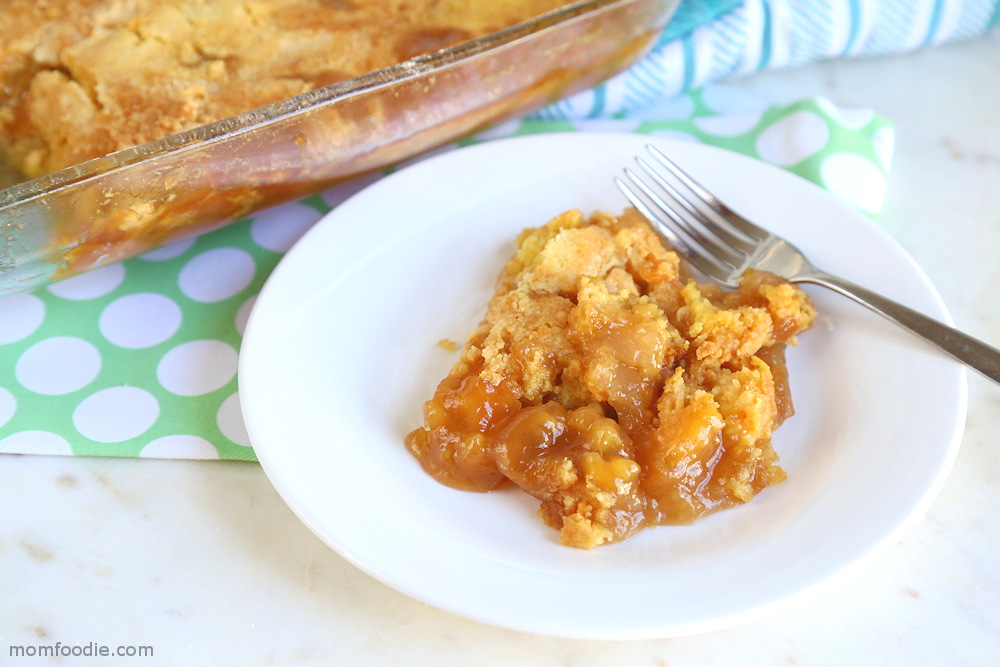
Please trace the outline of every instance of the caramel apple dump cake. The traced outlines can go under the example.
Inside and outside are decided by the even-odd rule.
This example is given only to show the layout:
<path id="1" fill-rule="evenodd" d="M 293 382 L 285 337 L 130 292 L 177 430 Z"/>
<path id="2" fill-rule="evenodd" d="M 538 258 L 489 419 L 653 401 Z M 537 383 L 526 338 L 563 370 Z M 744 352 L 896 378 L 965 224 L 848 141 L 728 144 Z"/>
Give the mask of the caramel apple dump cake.
<path id="1" fill-rule="evenodd" d="M 803 290 L 771 274 L 749 271 L 735 292 L 690 280 L 678 259 L 635 210 L 628 209 L 619 217 L 599 212 L 588 218 L 578 211 L 568 211 L 539 228 L 520 233 L 516 254 L 502 271 L 482 324 L 470 334 L 458 361 L 424 407 L 424 425 L 406 436 L 406 446 L 435 480 L 459 489 L 487 492 L 512 483 L 541 501 L 540 517 L 561 533 L 561 543 L 582 549 L 624 540 L 646 526 L 690 523 L 713 512 L 747 502 L 762 489 L 785 478 L 771 444 L 771 432 L 793 412 L 784 358 L 784 347 L 810 326 L 816 312 Z"/>
<path id="2" fill-rule="evenodd" d="M 505 28 L 565 4 L 568 0 L 492 0 L 486 3 L 457 0 L 7 0 L 0 5 L 0 148 L 12 165 L 32 178 L 99 156 L 228 117 Z"/>

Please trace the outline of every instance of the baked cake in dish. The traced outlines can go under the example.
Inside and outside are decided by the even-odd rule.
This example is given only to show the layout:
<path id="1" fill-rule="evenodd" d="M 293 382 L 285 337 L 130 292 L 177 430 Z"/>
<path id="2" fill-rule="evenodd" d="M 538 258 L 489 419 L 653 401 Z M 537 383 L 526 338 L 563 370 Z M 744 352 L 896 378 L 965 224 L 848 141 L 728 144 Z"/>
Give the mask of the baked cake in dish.
<path id="1" fill-rule="evenodd" d="M 0 8 L 0 148 L 10 163 L 30 179 L 121 149 L 152 141 L 397 63 L 500 30 L 568 3 L 564 0 L 493 0 L 484 3 L 455 0 L 7 0 Z"/>

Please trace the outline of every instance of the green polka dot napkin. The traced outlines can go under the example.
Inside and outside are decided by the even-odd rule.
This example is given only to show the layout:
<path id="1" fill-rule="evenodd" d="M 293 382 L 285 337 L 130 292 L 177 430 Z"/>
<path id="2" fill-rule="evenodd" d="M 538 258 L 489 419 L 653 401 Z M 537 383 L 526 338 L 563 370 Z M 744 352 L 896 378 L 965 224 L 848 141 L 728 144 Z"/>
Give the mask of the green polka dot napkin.
<path id="1" fill-rule="evenodd" d="M 254 460 L 240 412 L 236 375 L 241 336 L 256 295 L 283 254 L 317 219 L 378 176 L 337 187 L 306 199 L 267 210 L 214 232 L 30 292 L 0 299 L 0 453 Z M 747 154 L 783 167 L 826 188 L 871 216 L 881 208 L 893 142 L 891 124 L 871 111 L 841 109 L 820 98 L 775 108 L 722 87 L 710 87 L 658 103 L 630 119 L 561 121 L 535 119 L 509 123 L 465 141 L 460 145 L 531 133 L 578 131 L 611 131 L 637 133 L 698 141 Z"/>

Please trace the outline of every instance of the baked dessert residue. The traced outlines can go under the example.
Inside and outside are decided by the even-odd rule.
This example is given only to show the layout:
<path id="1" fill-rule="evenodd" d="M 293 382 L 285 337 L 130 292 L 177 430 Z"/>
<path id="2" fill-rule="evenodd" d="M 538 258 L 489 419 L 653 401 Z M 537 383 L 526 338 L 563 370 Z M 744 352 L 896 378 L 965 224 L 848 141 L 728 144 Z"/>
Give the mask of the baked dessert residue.
<path id="1" fill-rule="evenodd" d="M 676 253 L 662 242 L 639 213 L 629 208 L 620 217 L 598 211 L 589 217 L 574 209 L 518 236 L 516 253 L 502 271 L 482 324 L 470 334 L 459 359 L 424 407 L 424 425 L 408 434 L 405 445 L 428 473 L 443 484 L 470 491 L 490 491 L 512 483 L 541 501 L 539 514 L 567 546 L 586 548 L 625 540 L 647 526 L 691 523 L 711 513 L 747 502 L 766 487 L 786 479 L 771 443 L 772 432 L 793 413 L 784 348 L 811 325 L 816 311 L 805 292 L 777 276 L 750 270 L 734 292 L 698 283 L 687 275 Z"/>

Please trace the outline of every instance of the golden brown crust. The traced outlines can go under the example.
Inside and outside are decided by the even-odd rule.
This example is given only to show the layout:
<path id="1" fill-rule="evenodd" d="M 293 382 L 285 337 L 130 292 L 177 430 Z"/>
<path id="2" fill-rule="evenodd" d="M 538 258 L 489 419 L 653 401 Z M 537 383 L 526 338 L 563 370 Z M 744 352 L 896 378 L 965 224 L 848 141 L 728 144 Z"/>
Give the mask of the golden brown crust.
<path id="1" fill-rule="evenodd" d="M 443 0 L 8 0 L 0 10 L 0 145 L 13 165 L 32 178 L 92 158 L 219 120 L 341 80 L 383 68 L 411 57 L 484 35 L 564 4 L 566 0 L 502 0 L 473 3 Z"/>

